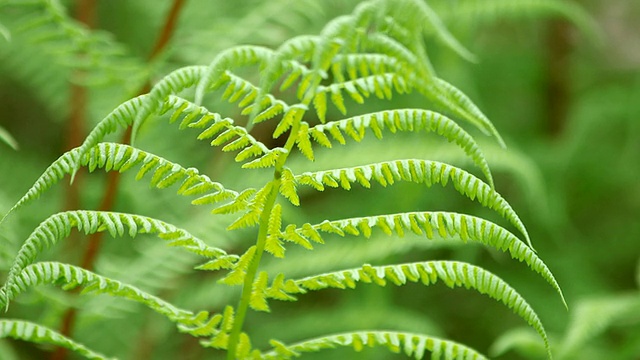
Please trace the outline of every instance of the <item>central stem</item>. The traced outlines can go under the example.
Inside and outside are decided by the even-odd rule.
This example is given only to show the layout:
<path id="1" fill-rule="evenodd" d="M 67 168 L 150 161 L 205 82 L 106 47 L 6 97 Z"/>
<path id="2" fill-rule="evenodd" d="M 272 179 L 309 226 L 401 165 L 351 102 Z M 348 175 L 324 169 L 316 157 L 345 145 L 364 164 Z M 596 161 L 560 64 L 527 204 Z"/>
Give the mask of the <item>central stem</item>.
<path id="1" fill-rule="evenodd" d="M 275 165 L 274 174 L 274 178 L 271 182 L 271 188 L 266 200 L 265 205 L 259 219 L 259 230 L 257 238 L 255 254 L 249 265 L 244 280 L 242 294 L 237 308 L 234 323 L 229 338 L 227 356 L 227 360 L 232 360 L 236 359 L 237 347 L 250 302 L 253 285 L 265 247 L 268 234 L 268 226 L 271 213 L 275 204 L 281 182 L 281 173 L 285 162 L 296 141 L 297 136 L 300 126 L 300 122 L 295 122 L 291 130 L 290 134 L 284 147 L 287 151 L 280 156 Z"/>

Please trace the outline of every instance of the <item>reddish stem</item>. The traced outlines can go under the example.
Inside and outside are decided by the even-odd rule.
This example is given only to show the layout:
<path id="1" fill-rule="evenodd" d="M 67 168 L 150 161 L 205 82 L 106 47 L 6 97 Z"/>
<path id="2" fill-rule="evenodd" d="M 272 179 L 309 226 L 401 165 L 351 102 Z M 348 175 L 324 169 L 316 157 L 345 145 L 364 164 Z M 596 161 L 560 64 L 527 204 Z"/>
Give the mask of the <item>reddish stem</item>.
<path id="1" fill-rule="evenodd" d="M 70 136 L 74 143 L 80 144 L 83 137 L 82 129 L 86 112 L 86 89 L 80 86 L 72 85 L 72 112 Z M 165 23 L 148 59 L 150 61 L 154 60 L 165 48 L 175 30 L 177 20 L 186 0 L 175 0 L 167 16 Z M 80 265 L 87 270 L 92 270 L 100 250 L 104 233 L 99 232 L 89 235 L 88 244 Z M 120 172 L 109 172 L 104 196 L 99 207 L 99 211 L 110 211 L 114 206 L 120 179 Z M 79 0 L 77 19 L 91 27 L 95 18 L 95 0 Z M 77 314 L 77 308 L 70 308 L 64 313 L 60 333 L 68 337 L 73 331 Z M 78 190 L 77 185 L 69 190 L 66 206 L 78 205 Z M 52 355 L 51 360 L 65 360 L 68 352 L 63 348 L 58 348 Z M 123 136 L 121 143 L 129 143 L 131 135 L 130 127 Z M 147 93 L 150 89 L 150 83 L 148 82 L 140 89 L 139 94 Z"/>
<path id="2" fill-rule="evenodd" d="M 558 137 L 564 129 L 571 98 L 570 91 L 570 70 L 569 56 L 571 51 L 570 32 L 569 24 L 563 20 L 551 20 L 548 31 L 547 40 L 548 51 L 547 54 L 547 72 L 546 97 L 547 113 L 546 132 L 553 137 Z"/>

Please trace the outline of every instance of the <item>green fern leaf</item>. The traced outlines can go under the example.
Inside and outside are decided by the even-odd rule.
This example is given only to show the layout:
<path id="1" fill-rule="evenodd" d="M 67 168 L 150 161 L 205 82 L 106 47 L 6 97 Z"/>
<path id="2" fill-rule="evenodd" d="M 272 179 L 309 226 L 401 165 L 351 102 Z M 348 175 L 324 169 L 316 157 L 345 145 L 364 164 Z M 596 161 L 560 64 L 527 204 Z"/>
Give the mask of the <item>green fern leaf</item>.
<path id="1" fill-rule="evenodd" d="M 0 221 L 0 223 L 11 213 L 31 201 L 36 199 L 60 180 L 66 174 L 72 174 L 76 169 L 78 162 L 80 166 L 88 166 L 90 171 L 100 168 L 122 172 L 127 171 L 137 165 L 141 165 L 137 178 L 139 179 L 156 168 L 151 184 L 159 188 L 165 188 L 182 181 L 181 185 L 177 192 L 181 195 L 188 196 L 206 193 L 211 190 L 215 192 L 194 200 L 193 204 L 206 204 L 235 198 L 238 193 L 226 189 L 220 184 L 212 181 L 205 175 L 198 174 L 197 169 L 191 168 L 185 169 L 170 161 L 127 145 L 111 143 L 100 143 L 87 151 L 77 148 L 68 151 L 50 165 L 25 194 Z M 84 156 L 79 158 L 83 152 Z"/>
<path id="2" fill-rule="evenodd" d="M 6 297 L 10 297 L 15 278 L 30 264 L 35 260 L 45 247 L 50 247 L 69 235 L 72 228 L 75 227 L 86 234 L 107 231 L 113 236 L 123 236 L 127 229 L 130 236 L 143 233 L 156 234 L 161 238 L 168 240 L 170 244 L 201 255 L 214 258 L 227 255 L 223 250 L 210 247 L 203 242 L 186 231 L 169 224 L 152 218 L 121 213 L 90 211 L 69 211 L 56 214 L 41 223 L 29 236 L 17 254 L 11 267 L 4 286 Z"/>
<path id="3" fill-rule="evenodd" d="M 476 200 L 484 206 L 494 210 L 506 219 L 524 235 L 527 242 L 531 247 L 530 238 L 521 220 L 505 199 L 484 182 L 471 174 L 459 168 L 439 162 L 415 159 L 408 159 L 388 162 L 384 162 L 356 167 L 321 171 L 317 172 L 306 172 L 295 177 L 299 184 L 308 185 L 322 191 L 325 185 L 333 187 L 342 187 L 348 190 L 350 187 L 347 183 L 363 182 L 356 177 L 356 173 L 368 181 L 374 180 L 383 186 L 399 181 L 409 181 L 426 184 L 429 188 L 432 184 L 439 183 L 445 186 L 449 180 L 456 190 L 472 200 Z"/>
<path id="4" fill-rule="evenodd" d="M 216 316 L 216 321 L 214 324 L 220 323 L 219 328 L 213 331 L 214 335 L 210 340 L 206 341 L 201 341 L 202 345 L 219 349 L 227 349 L 228 345 L 229 337 L 229 333 L 232 329 L 235 318 L 234 309 L 230 306 L 226 306 L 223 312 L 222 316 Z"/>
<path id="5" fill-rule="evenodd" d="M 246 274 L 246 271 L 250 263 L 253 259 L 255 255 L 256 249 L 255 245 L 249 248 L 240 258 L 234 265 L 233 270 L 222 279 L 218 281 L 222 283 L 229 285 L 242 285 Z"/>
<path id="6" fill-rule="evenodd" d="M 434 31 L 438 39 L 440 40 L 451 49 L 467 60 L 472 62 L 476 62 L 476 57 L 459 42 L 446 28 L 438 16 L 428 5 L 425 1 L 419 0 L 412 0 L 411 3 L 413 8 L 416 10 L 417 22 L 425 24 L 424 29 L 428 36 L 430 32 Z"/>
<path id="7" fill-rule="evenodd" d="M 431 78 L 433 75 L 429 68 L 425 68 L 424 64 L 419 61 L 415 54 L 400 42 L 384 33 L 372 33 L 363 40 L 363 47 L 368 50 L 379 54 L 367 54 L 347 55 L 343 61 L 351 62 L 360 67 L 362 62 L 369 63 L 373 60 L 377 63 L 383 64 L 387 67 L 394 69 L 396 74 L 403 75 L 406 80 L 413 79 L 414 76 L 420 76 L 424 78 Z M 350 74 L 353 75 L 352 79 L 356 78 L 358 74 L 354 71 Z M 376 57 L 372 60 L 372 56 Z"/>
<path id="8" fill-rule="evenodd" d="M 344 132 L 351 136 L 354 140 L 359 141 L 364 137 L 365 129 L 370 128 L 378 138 L 382 137 L 382 130 L 387 129 L 393 133 L 397 131 L 405 131 L 416 132 L 423 130 L 436 133 L 455 143 L 463 149 L 466 153 L 482 171 L 491 187 L 493 187 L 493 179 L 487 162 L 481 150 L 473 138 L 452 120 L 438 113 L 426 110 L 416 109 L 397 109 L 367 114 L 315 126 L 310 131 L 314 139 L 323 138 L 319 133 L 324 134 L 326 130 L 338 141 L 345 138 L 341 135 L 336 138 L 336 134 Z"/>
<path id="9" fill-rule="evenodd" d="M 242 168 L 249 169 L 253 169 L 273 167 L 281 155 L 289 153 L 286 149 L 282 148 L 275 148 L 270 150 L 266 154 L 261 157 L 249 162 L 242 165 Z"/>
<path id="10" fill-rule="evenodd" d="M 507 18 L 531 17 L 532 16 L 558 15 L 567 19 L 577 26 L 582 33 L 587 35 L 590 40 L 599 45 L 602 40 L 602 35 L 596 23 L 582 7 L 575 3 L 556 0 L 523 0 L 507 2 L 500 0 L 467 0 L 457 4 L 454 11 L 445 11 L 439 12 L 445 21 L 467 22 L 472 23 L 486 22 L 500 20 Z"/>
<path id="11" fill-rule="evenodd" d="M 436 100 L 443 106 L 454 114 L 474 125 L 486 134 L 489 134 L 496 138 L 501 147 L 506 148 L 504 141 L 497 131 L 492 123 L 468 97 L 461 91 L 452 85 L 441 79 L 434 79 L 434 82 L 426 85 L 421 81 L 416 85 L 423 95 Z"/>
<path id="12" fill-rule="evenodd" d="M 105 294 L 130 300 L 140 303 L 165 316 L 170 320 L 177 323 L 191 324 L 194 317 L 192 312 L 178 308 L 169 303 L 138 288 L 94 273 L 76 266 L 55 262 L 39 262 L 26 267 L 15 277 L 10 289 L 7 288 L 5 301 L 7 303 L 32 286 L 47 284 L 63 285 L 68 289 L 78 286 L 84 287 L 83 293 Z"/>
<path id="13" fill-rule="evenodd" d="M 267 297 L 284 301 L 294 301 L 298 299 L 290 294 L 301 293 L 305 291 L 295 283 L 295 281 L 290 279 L 286 280 L 284 274 L 280 273 L 276 277 L 273 281 L 271 286 L 267 288 L 265 293 Z"/>
<path id="14" fill-rule="evenodd" d="M 294 124 L 299 123 L 304 115 L 308 108 L 305 104 L 296 104 L 295 105 L 289 106 L 279 122 L 278 123 L 272 135 L 274 139 L 279 137 L 290 128 Z"/>
<path id="15" fill-rule="evenodd" d="M 299 128 L 296 138 L 296 142 L 299 150 L 306 158 L 312 161 L 314 160 L 314 155 L 312 147 L 310 140 L 309 129 L 309 123 L 302 121 Z"/>
<path id="16" fill-rule="evenodd" d="M 289 359 L 302 353 L 311 352 L 343 346 L 353 347 L 355 351 L 360 351 L 366 346 L 383 346 L 396 353 L 404 352 L 407 356 L 417 359 L 424 359 L 426 350 L 431 352 L 431 359 L 439 359 L 443 358 L 447 360 L 459 359 L 470 360 L 486 360 L 483 355 L 470 348 L 455 342 L 426 335 L 391 331 L 360 331 L 326 336 L 308 340 L 291 345 L 285 345 L 276 341 L 270 341 L 275 350 L 263 354 L 263 359 Z"/>
<path id="17" fill-rule="evenodd" d="M 321 123 L 325 123 L 326 121 L 327 100 L 326 96 L 326 92 L 322 91 L 319 91 L 315 96 L 313 102 L 316 112 L 317 116 Z"/>
<path id="18" fill-rule="evenodd" d="M 591 298 L 587 298 L 579 302 L 571 315 L 567 330 L 558 352 L 559 358 L 564 358 L 576 353 L 579 349 L 583 348 L 591 341 L 610 327 L 618 323 L 628 323 L 632 319 L 637 319 L 637 314 L 640 313 L 640 294 L 636 291 L 629 293 L 619 293 L 607 296 L 603 296 Z"/>
<path id="19" fill-rule="evenodd" d="M 265 244 L 265 251 L 270 253 L 279 258 L 284 258 L 285 249 L 280 238 L 282 222 L 282 208 L 280 204 L 275 204 L 272 210 L 270 215 L 269 220 L 267 231 L 268 233 Z"/>
<path id="20" fill-rule="evenodd" d="M 256 189 L 250 188 L 244 190 L 233 199 L 230 203 L 220 206 L 219 206 L 212 210 L 212 214 L 231 214 L 239 212 L 244 210 L 248 208 L 250 204 L 249 199 L 256 193 Z"/>
<path id="21" fill-rule="evenodd" d="M 88 359 L 103 360 L 112 359 L 93 351 L 78 343 L 64 336 L 59 333 L 44 326 L 29 322 L 20 320 L 6 319 L 0 319 L 0 338 L 10 337 L 19 340 L 56 345 L 69 349 Z"/>
<path id="22" fill-rule="evenodd" d="M 563 303 L 567 306 L 561 289 L 555 278 L 546 265 L 531 248 L 510 232 L 496 224 L 484 219 L 470 215 L 446 212 L 410 212 L 404 213 L 353 218 L 331 221 L 326 221 L 316 225 L 307 224 L 296 230 L 299 235 L 308 238 L 314 236 L 320 237 L 319 232 L 332 233 L 341 236 L 348 234 L 356 236 L 362 235 L 367 238 L 371 237 L 373 228 L 379 228 L 388 235 L 395 233 L 399 236 L 403 236 L 404 231 L 412 232 L 418 235 L 424 234 L 427 238 L 432 239 L 437 236 L 444 239 L 454 239 L 459 238 L 463 241 L 471 241 L 478 242 L 504 252 L 509 252 L 511 257 L 525 263 L 548 282 L 560 296 Z M 287 233 L 283 234 L 286 239 Z"/>
<path id="23" fill-rule="evenodd" d="M 197 337 L 206 336 L 211 336 L 220 333 L 219 326 L 224 316 L 220 314 L 215 314 L 209 318 L 209 313 L 205 311 L 202 311 L 194 316 L 193 324 L 178 324 L 178 329 L 183 333 L 187 333 Z"/>
<path id="24" fill-rule="evenodd" d="M 133 122 L 131 138 L 131 144 L 135 144 L 138 136 L 139 130 L 150 115 L 162 108 L 164 101 L 169 95 L 178 93 L 184 89 L 195 86 L 206 71 L 206 66 L 187 66 L 176 70 L 164 77 L 154 85 L 147 97 L 145 105 L 137 114 Z"/>
<path id="25" fill-rule="evenodd" d="M 91 148 L 103 140 L 106 136 L 115 132 L 118 130 L 124 129 L 132 125 L 137 115 L 144 107 L 149 96 L 147 95 L 141 95 L 123 103 L 110 113 L 94 127 L 80 147 L 79 155 L 81 156 L 84 154 Z"/>
<path id="26" fill-rule="evenodd" d="M 258 275 L 252 286 L 250 300 L 250 307 L 256 311 L 260 311 L 269 312 L 270 310 L 267 301 L 266 291 L 268 283 L 268 275 L 266 271 L 261 271 Z"/>
<path id="27" fill-rule="evenodd" d="M 197 104 L 201 104 L 206 92 L 210 91 L 222 74 L 236 67 L 249 66 L 249 65 L 267 63 L 268 59 L 272 56 L 273 50 L 264 47 L 248 45 L 243 46 L 239 46 L 228 49 L 220 53 L 210 64 L 197 85 L 195 99 Z"/>
<path id="28" fill-rule="evenodd" d="M 197 266 L 196 269 L 201 270 L 208 270 L 213 271 L 223 269 L 232 269 L 235 263 L 239 260 L 239 256 L 235 255 L 224 255 L 219 257 L 204 264 Z"/>
<path id="29" fill-rule="evenodd" d="M 546 348 L 550 351 L 546 333 L 538 316 L 521 295 L 500 278 L 482 268 L 466 263 L 451 261 L 431 261 L 384 266 L 374 266 L 366 265 L 358 269 L 353 269 L 312 276 L 295 281 L 297 285 L 308 290 L 318 290 L 326 288 L 354 288 L 357 282 L 374 283 L 381 286 L 385 286 L 387 280 L 398 286 L 411 282 L 421 281 L 424 285 L 435 284 L 439 278 L 449 287 L 459 287 L 472 288 L 502 302 L 511 309 L 537 331 L 544 341 Z"/>
<path id="30" fill-rule="evenodd" d="M 299 207 L 300 203 L 296 188 L 296 183 L 295 178 L 291 170 L 285 167 L 281 173 L 281 182 L 279 192 L 294 205 Z"/>
<path id="31" fill-rule="evenodd" d="M 252 119 L 254 124 L 262 122 L 270 119 L 276 116 L 285 112 L 288 106 L 283 102 L 279 100 L 273 100 L 270 106 L 263 110 L 259 113 Z"/>

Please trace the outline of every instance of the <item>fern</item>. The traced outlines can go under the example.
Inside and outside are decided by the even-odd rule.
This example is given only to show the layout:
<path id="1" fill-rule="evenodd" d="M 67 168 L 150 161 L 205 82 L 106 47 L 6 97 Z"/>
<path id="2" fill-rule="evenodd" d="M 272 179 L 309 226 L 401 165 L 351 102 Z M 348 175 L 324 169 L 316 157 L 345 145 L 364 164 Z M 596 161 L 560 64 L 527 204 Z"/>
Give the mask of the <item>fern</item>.
<path id="1" fill-rule="evenodd" d="M 307 352 L 342 346 L 381 346 L 420 359 L 429 351 L 433 359 L 485 359 L 480 353 L 454 341 L 421 334 L 370 329 L 334 335 L 323 335 L 288 346 L 272 338 L 272 350 L 261 351 L 246 320 L 255 312 L 271 312 L 271 300 L 296 301 L 296 295 L 329 287 L 340 289 L 353 288 L 358 281 L 400 285 L 420 281 L 427 285 L 441 280 L 450 287 L 463 286 L 497 299 L 525 320 L 537 332 L 550 355 L 549 342 L 541 320 L 524 298 L 510 285 L 481 267 L 453 261 L 398 263 L 396 259 L 386 259 L 390 264 L 319 273 L 294 281 L 286 271 L 271 271 L 262 258 L 285 262 L 290 241 L 310 250 L 336 240 L 328 234 L 369 238 L 375 228 L 394 238 L 410 233 L 451 242 L 477 242 L 508 253 L 544 278 L 564 301 L 561 289 L 548 267 L 533 250 L 527 229 L 513 207 L 496 191 L 488 162 L 475 138 L 459 123 L 464 122 L 505 145 L 493 124 L 463 92 L 437 76 L 425 50 L 424 38 L 434 38 L 465 59 L 475 57 L 456 40 L 433 10 L 422 0 L 372 0 L 359 3 L 351 14 L 335 18 L 318 34 L 293 37 L 275 49 L 251 45 L 235 46 L 219 53 L 208 66 L 191 66 L 179 69 L 160 79 L 150 92 L 122 103 L 95 126 L 82 145 L 67 152 L 51 164 L 10 210 L 12 214 L 44 194 L 67 174 L 72 178 L 82 169 L 131 174 L 158 190 L 176 186 L 178 195 L 195 197 L 190 204 L 212 206 L 211 212 L 227 225 L 226 230 L 256 240 L 226 245 L 227 249 L 212 246 L 180 227 L 152 217 L 119 212 L 76 210 L 58 213 L 45 220 L 27 237 L 14 260 L 0 294 L 5 307 L 31 286 L 43 284 L 62 285 L 64 291 L 81 285 L 86 293 L 98 293 L 143 304 L 175 324 L 181 332 L 199 338 L 202 346 L 223 350 L 229 358 L 291 358 Z M 113 237 L 154 234 L 173 246 L 205 258 L 195 269 L 215 273 L 216 289 L 241 288 L 237 305 L 216 304 L 225 309 L 210 316 L 208 311 L 193 312 L 129 283 L 61 262 L 36 262 L 47 247 L 53 247 L 70 235 L 73 227 L 87 234 L 106 231 Z M 496 223 L 471 215 L 429 210 L 389 214 L 369 215 L 333 220 L 338 215 L 328 214 L 315 226 L 290 214 L 309 199 L 302 184 L 323 192 L 327 186 L 351 191 L 356 183 L 371 191 L 393 191 L 381 188 L 400 182 L 452 185 L 458 193 L 497 213 L 522 235 L 524 241 Z M 486 182 L 460 167 L 429 159 L 403 158 L 348 167 L 299 172 L 289 165 L 292 158 L 315 159 L 318 146 L 331 148 L 334 142 L 357 149 L 357 145 L 347 143 L 347 138 L 360 142 L 369 130 L 382 141 L 383 132 L 433 133 L 458 146 L 483 175 Z M 252 185 L 234 191 L 222 184 L 236 175 L 218 174 L 220 183 L 197 170 L 138 147 L 148 128 L 158 126 L 154 119 L 159 117 L 198 140 L 205 140 L 222 152 L 234 153 L 234 162 Z M 371 102 L 383 104 L 396 94 L 416 93 L 442 112 L 421 108 L 390 109 L 340 118 Z M 96 355 L 47 331 L 40 336 L 21 329 L 9 331 L 31 341 L 47 340 L 68 347 L 89 358 Z M 132 130 L 132 146 L 104 141 L 110 134 Z M 266 178 L 251 174 L 269 174 Z"/>
<path id="2" fill-rule="evenodd" d="M 535 329 L 544 340 L 546 348 L 549 347 L 546 333 L 538 317 L 533 310 L 519 294 L 502 280 L 494 275 L 478 267 L 465 263 L 446 261 L 401 264 L 388 266 L 376 266 L 366 265 L 359 269 L 354 269 L 312 276 L 294 281 L 298 292 L 328 288 L 355 288 L 357 282 L 374 283 L 380 286 L 385 286 L 388 280 L 395 285 L 403 285 L 407 283 L 420 281 L 425 285 L 430 285 L 440 279 L 450 287 L 461 286 L 468 288 L 473 288 L 494 298 L 501 301 L 524 319 Z"/>
<path id="3" fill-rule="evenodd" d="M 34 342 L 54 344 L 70 349 L 89 359 L 109 359 L 109 358 L 93 351 L 71 340 L 52 330 L 40 325 L 25 321 L 17 320 L 4 319 L 0 321 L 0 337 L 4 338 L 7 337 Z"/>
<path id="4" fill-rule="evenodd" d="M 297 357 L 306 352 L 311 352 L 341 346 L 351 346 L 358 352 L 366 346 L 385 346 L 391 351 L 397 353 L 403 353 L 410 357 L 421 359 L 425 356 L 425 350 L 432 352 L 431 359 L 438 359 L 442 357 L 452 359 L 478 360 L 486 358 L 474 350 L 463 345 L 429 336 L 408 333 L 385 331 L 373 331 L 369 332 L 361 332 L 338 334 L 310 340 L 288 346 L 278 342 L 271 342 L 275 349 L 271 352 L 264 354 L 264 359 L 289 359 L 293 357 Z"/>

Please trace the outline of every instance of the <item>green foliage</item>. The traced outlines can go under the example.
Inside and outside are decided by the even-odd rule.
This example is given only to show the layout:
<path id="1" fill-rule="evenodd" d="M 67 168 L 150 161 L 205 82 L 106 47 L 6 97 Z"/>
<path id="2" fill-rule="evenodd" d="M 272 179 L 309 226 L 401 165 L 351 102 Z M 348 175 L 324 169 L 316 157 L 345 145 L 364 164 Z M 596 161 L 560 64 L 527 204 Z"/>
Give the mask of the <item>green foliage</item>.
<path id="1" fill-rule="evenodd" d="M 7 337 L 39 343 L 45 343 L 58 345 L 72 350 L 80 354 L 89 359 L 109 359 L 109 358 L 93 351 L 71 340 L 48 328 L 30 322 L 17 320 L 4 319 L 0 321 L 0 337 L 4 338 Z"/>
<path id="2" fill-rule="evenodd" d="M 637 310 L 637 298 L 612 297 L 596 304 L 578 303 L 562 344 L 542 326 L 565 309 L 551 310 L 527 287 L 535 276 L 567 306 L 564 294 L 549 267 L 532 247 L 532 238 L 545 237 L 523 208 L 504 180 L 493 168 L 517 174 L 532 188 L 531 208 L 546 210 L 546 189 L 527 156 L 509 149 L 494 125 L 465 92 L 474 86 L 441 78 L 439 57 L 453 54 L 471 62 L 481 58 L 461 45 L 467 27 L 512 17 L 558 15 L 570 20 L 595 43 L 600 35 L 581 8 L 561 1 L 459 1 L 455 5 L 421 0 L 315 1 L 250 1 L 235 8 L 215 2 L 230 18 L 216 22 L 191 8 L 178 30 L 196 34 L 148 65 L 104 30 L 93 30 L 72 19 L 59 1 L 7 1 L 0 4 L 0 35 L 10 46 L 0 50 L 0 71 L 26 84 L 56 119 L 65 118 L 68 83 L 90 89 L 98 104 L 90 104 L 93 129 L 81 144 L 55 159 L 17 202 L 1 199 L 3 239 L 1 269 L 7 273 L 0 291 L 0 303 L 16 317 L 29 317 L 30 308 L 45 309 L 38 323 L 2 319 L 2 336 L 65 347 L 87 358 L 105 358 L 87 348 L 132 359 L 151 348 L 171 356 L 214 357 L 265 359 L 323 356 L 350 357 L 373 346 L 418 359 L 485 359 L 480 341 L 466 346 L 447 321 L 422 313 L 425 302 L 436 311 L 461 304 L 423 296 L 438 291 L 438 279 L 450 288 L 463 287 L 497 300 L 497 311 L 511 310 L 530 327 L 506 332 L 493 346 L 491 356 L 522 348 L 524 356 L 571 358 L 590 348 L 589 342 L 607 327 Z M 106 191 L 98 190 L 103 180 L 97 169 L 122 176 L 118 206 L 127 210 L 70 210 L 52 214 L 49 207 L 67 174 L 74 185 L 90 179 L 81 207 L 91 208 Z M 111 236 L 94 267 L 82 269 L 65 250 L 76 246 L 78 238 L 101 233 Z M 68 337 L 53 331 L 67 305 L 81 310 L 80 330 Z M 145 2 L 103 5 L 122 6 L 150 18 L 161 6 Z M 149 78 L 155 83 L 147 93 L 131 98 Z M 0 126 L 0 140 L 15 148 L 13 138 Z M 316 327 L 310 319 L 324 317 L 337 324 Z M 10 227 L 18 221 L 28 235 L 25 241 Z M 479 247 L 498 260 L 498 268 L 482 257 Z M 419 303 L 420 309 L 405 309 L 396 303 Z M 43 214 L 47 218 L 34 228 L 30 223 Z M 131 141 L 113 139 L 131 131 Z M 487 135 L 495 142 L 487 145 L 477 134 Z M 486 103 L 509 101 L 497 95 Z M 553 215 L 533 215 L 552 223 Z M 441 289 L 455 299 L 456 290 Z"/>

